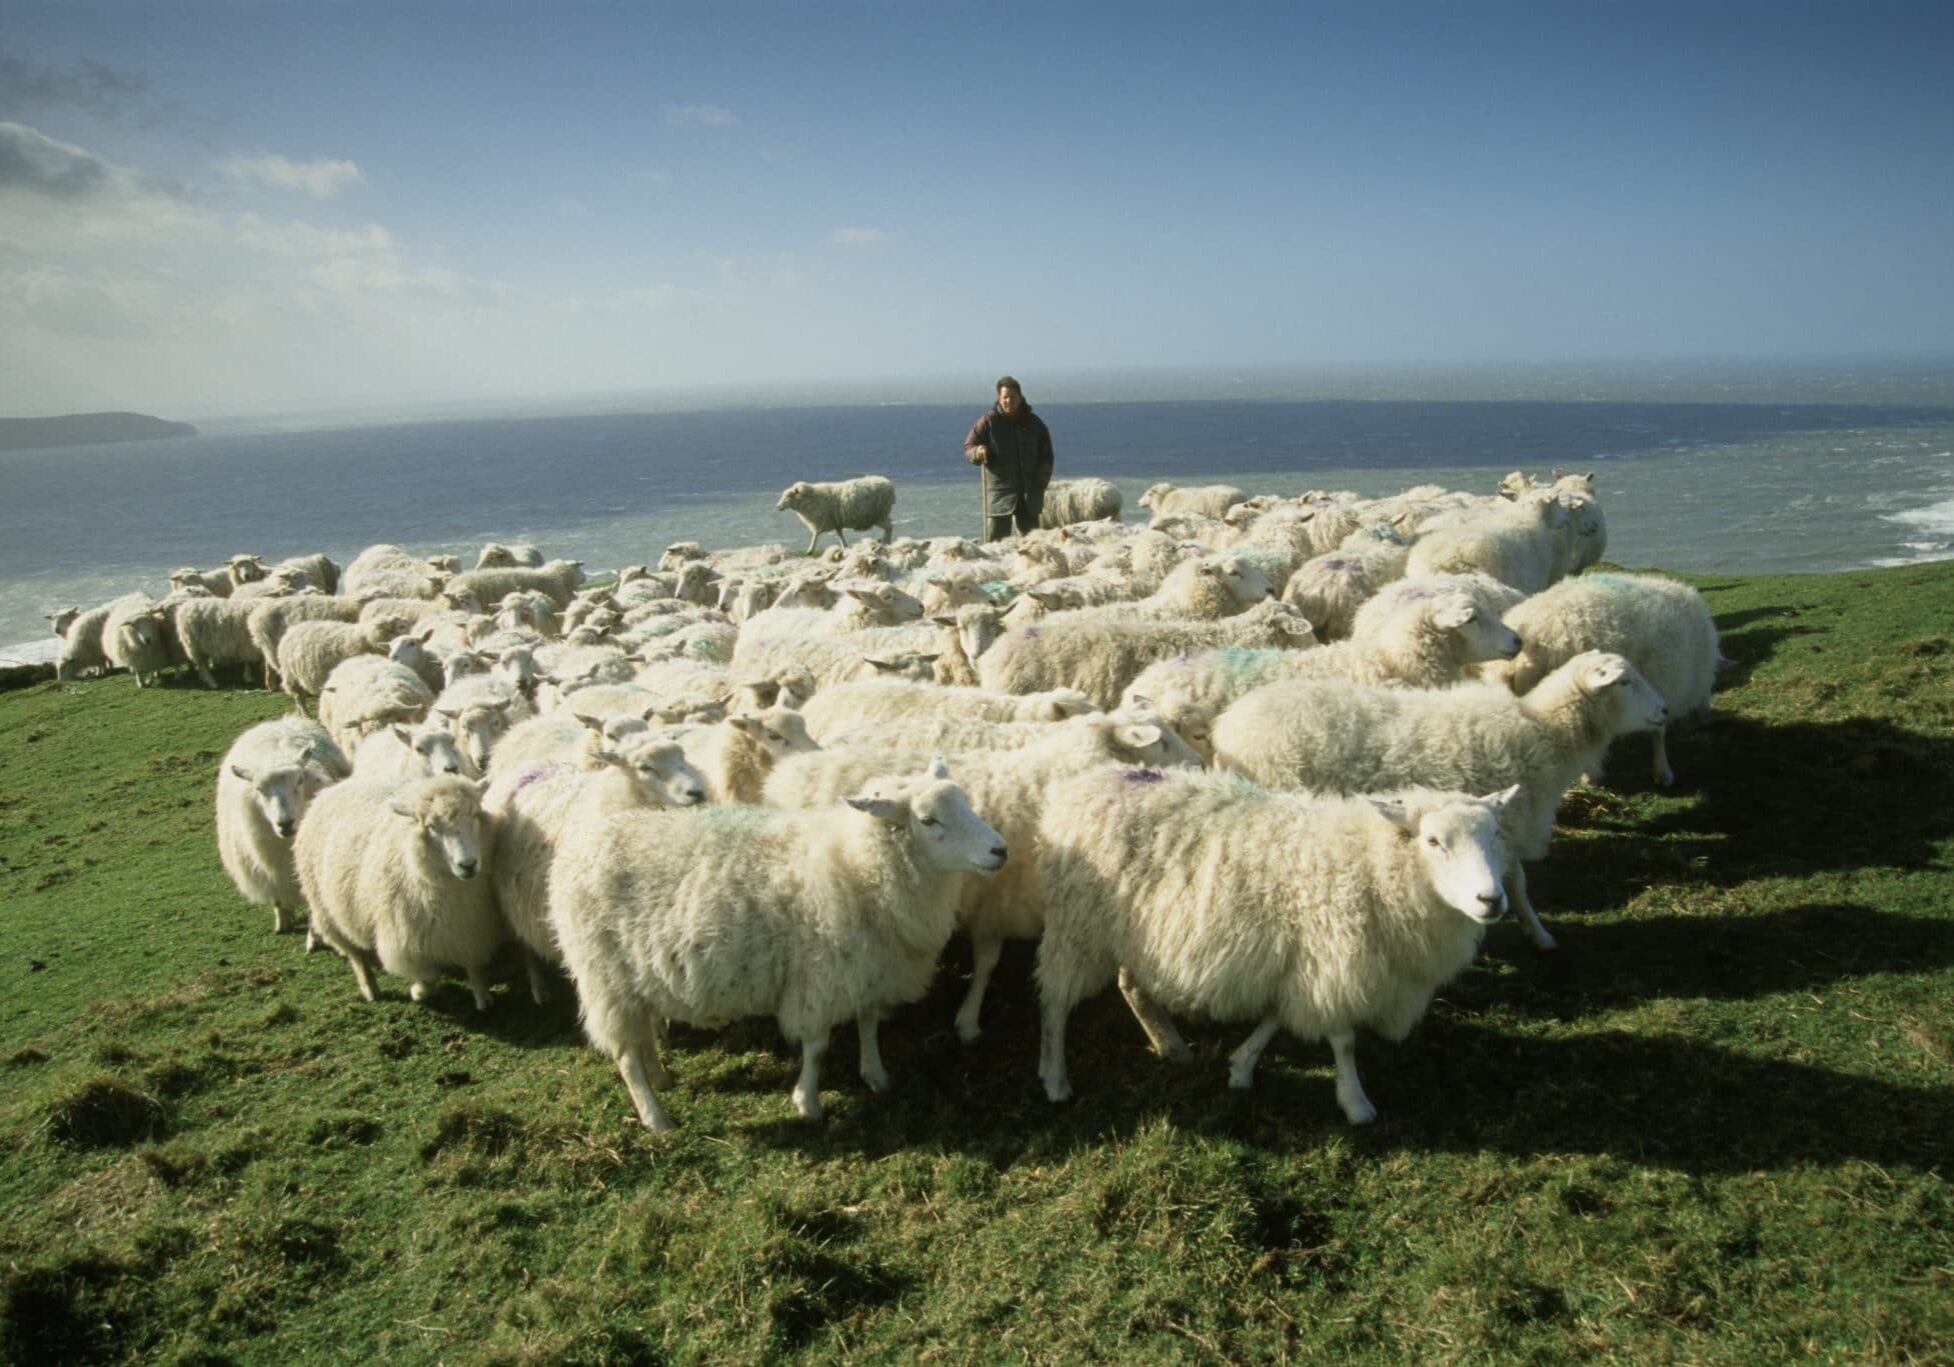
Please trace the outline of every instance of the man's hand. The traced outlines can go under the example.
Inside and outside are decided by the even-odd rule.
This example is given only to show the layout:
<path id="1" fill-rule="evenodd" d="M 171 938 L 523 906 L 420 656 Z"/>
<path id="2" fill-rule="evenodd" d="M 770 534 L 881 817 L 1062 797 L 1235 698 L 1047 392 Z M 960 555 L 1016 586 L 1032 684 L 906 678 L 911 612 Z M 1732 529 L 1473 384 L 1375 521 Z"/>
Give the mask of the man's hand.
<path id="1" fill-rule="evenodd" d="M 977 447 L 966 447 L 964 452 L 967 462 L 979 465 L 986 465 L 988 452 L 986 448 L 979 446 Z"/>

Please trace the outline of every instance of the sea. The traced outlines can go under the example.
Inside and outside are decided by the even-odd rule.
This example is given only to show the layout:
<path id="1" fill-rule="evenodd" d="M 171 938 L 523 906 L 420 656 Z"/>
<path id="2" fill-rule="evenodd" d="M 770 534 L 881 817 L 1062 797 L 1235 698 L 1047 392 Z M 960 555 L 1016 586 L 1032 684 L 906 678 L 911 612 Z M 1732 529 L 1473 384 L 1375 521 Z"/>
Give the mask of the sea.
<path id="1" fill-rule="evenodd" d="M 322 550 L 342 563 L 375 541 L 472 560 L 482 541 L 524 541 L 602 574 L 688 539 L 711 548 L 772 542 L 803 549 L 807 533 L 775 500 L 787 483 L 879 473 L 895 481 L 897 535 L 979 534 L 978 473 L 961 460 L 961 439 L 990 397 L 982 381 L 965 392 L 913 387 L 880 400 L 864 387 L 842 402 L 814 393 L 719 395 L 690 407 L 667 399 L 542 407 L 200 419 L 195 437 L 0 453 L 0 643 L 49 640 L 42 614 L 143 588 L 159 595 L 177 566 L 215 567 L 235 552 L 280 557 Z M 1132 374 L 1026 386 L 1053 433 L 1059 476 L 1103 476 L 1123 490 L 1128 520 L 1146 516 L 1136 501 L 1151 482 L 1232 483 L 1252 492 L 1347 490 L 1375 497 L 1427 482 L 1490 493 L 1506 472 L 1592 471 L 1609 524 L 1608 560 L 1630 567 L 1737 575 L 1840 571 L 1954 557 L 1954 361 L 1735 368 L 1708 366 L 1401 372 Z"/>

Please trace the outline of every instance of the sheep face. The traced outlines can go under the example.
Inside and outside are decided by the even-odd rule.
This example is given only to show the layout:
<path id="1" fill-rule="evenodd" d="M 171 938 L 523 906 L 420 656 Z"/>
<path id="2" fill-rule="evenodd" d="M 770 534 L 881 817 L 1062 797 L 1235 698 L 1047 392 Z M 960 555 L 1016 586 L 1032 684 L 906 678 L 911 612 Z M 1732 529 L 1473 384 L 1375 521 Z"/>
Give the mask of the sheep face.
<path id="1" fill-rule="evenodd" d="M 906 834 L 912 846 L 928 864 L 941 872 L 991 874 L 1003 867 L 1009 854 L 1001 837 L 972 810 L 963 788 L 945 778 L 946 768 L 940 759 L 925 776 L 877 780 L 869 784 L 860 795 L 844 799 L 848 805 Z"/>
<path id="2" fill-rule="evenodd" d="M 1504 915 L 1508 902 L 1501 876 L 1508 856 L 1500 828 L 1500 816 L 1519 795 L 1518 785 L 1488 797 L 1449 801 L 1420 811 L 1418 802 L 1392 798 L 1371 799 L 1372 805 L 1412 841 L 1436 897 L 1481 925 L 1492 925 Z"/>
<path id="3" fill-rule="evenodd" d="M 1577 656 L 1562 668 L 1571 672 L 1577 686 L 1585 696 L 1603 701 L 1608 709 L 1611 734 L 1618 735 L 1664 727 L 1668 720 L 1668 709 L 1662 698 L 1626 657 L 1607 652 L 1590 651 Z"/>
<path id="4" fill-rule="evenodd" d="M 426 780 L 397 794 L 389 804 L 390 811 L 417 826 L 423 840 L 433 846 L 450 873 L 460 881 L 476 878 L 481 866 L 481 832 L 480 791 L 475 783 L 462 779 L 445 777 Z"/>
<path id="5" fill-rule="evenodd" d="M 698 805 L 706 801 L 707 794 L 702 778 L 686 760 L 679 744 L 665 737 L 646 732 L 627 737 L 623 746 L 598 752 L 599 760 L 623 767 L 654 807 L 680 807 Z"/>
<path id="6" fill-rule="evenodd" d="M 58 612 L 44 615 L 51 625 L 55 635 L 65 639 L 71 626 L 84 610 L 77 606 L 71 606 Z"/>
<path id="7" fill-rule="evenodd" d="M 436 721 L 413 727 L 396 724 L 391 728 L 393 735 L 416 755 L 425 772 L 430 776 L 450 775 L 463 776 L 468 775 L 468 766 L 452 734 Z"/>
<path id="8" fill-rule="evenodd" d="M 460 750 L 478 773 L 487 771 L 494 743 L 510 724 L 502 708 L 486 705 L 474 705 L 455 713 L 436 713 L 447 721 L 449 731 Z"/>
<path id="9" fill-rule="evenodd" d="M 1211 564 L 1202 564 L 1200 572 L 1214 576 L 1238 603 L 1249 605 L 1276 596 L 1276 589 L 1268 578 L 1250 562 L 1237 556 L 1226 556 Z"/>
<path id="10" fill-rule="evenodd" d="M 1451 595 L 1435 607 L 1432 621 L 1441 629 L 1458 633 L 1464 647 L 1463 658 L 1469 662 L 1515 659 L 1522 649 L 1521 639 L 1508 625 L 1479 608 L 1467 595 Z"/>
<path id="11" fill-rule="evenodd" d="M 232 776 L 252 790 L 253 799 L 266 825 L 281 839 L 289 840 L 295 833 L 307 803 L 328 781 L 324 772 L 301 760 L 299 764 L 283 765 L 276 768 L 252 771 L 235 764 L 231 766 Z"/>
<path id="12" fill-rule="evenodd" d="M 761 747 L 777 760 L 790 754 L 814 752 L 820 748 L 807 732 L 804 720 L 798 711 L 777 705 L 765 711 L 728 718 L 726 724 L 740 731 L 753 743 Z"/>
<path id="13" fill-rule="evenodd" d="M 810 485 L 805 482 L 797 482 L 783 491 L 776 506 L 777 511 L 800 511 L 812 491 Z"/>

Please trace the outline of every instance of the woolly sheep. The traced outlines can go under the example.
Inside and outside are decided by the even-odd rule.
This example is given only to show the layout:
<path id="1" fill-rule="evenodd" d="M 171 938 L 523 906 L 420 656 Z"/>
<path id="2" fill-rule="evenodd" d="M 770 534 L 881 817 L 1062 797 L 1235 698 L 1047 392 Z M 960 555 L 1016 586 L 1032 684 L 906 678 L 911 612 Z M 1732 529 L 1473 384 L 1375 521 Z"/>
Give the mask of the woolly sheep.
<path id="1" fill-rule="evenodd" d="M 297 929 L 292 915 L 301 900 L 291 843 L 311 799 L 325 787 L 349 776 L 347 760 L 322 727 L 298 716 L 257 723 L 238 736 L 219 763 L 216 786 L 215 829 L 219 859 L 240 895 L 252 903 L 273 908 L 275 934 Z"/>
<path id="2" fill-rule="evenodd" d="M 1245 492 L 1232 486 L 1220 485 L 1179 487 L 1164 482 L 1151 485 L 1138 500 L 1139 506 L 1149 508 L 1158 514 L 1192 513 L 1217 519 L 1224 518 L 1230 508 L 1246 499 Z"/>
<path id="3" fill-rule="evenodd" d="M 1483 666 L 1481 675 L 1523 693 L 1572 657 L 1589 649 L 1613 652 L 1629 659 L 1665 702 L 1672 720 L 1707 714 L 1720 655 L 1716 625 L 1702 595 L 1689 585 L 1661 576 L 1592 572 L 1554 585 L 1508 609 L 1504 621 L 1519 634 L 1523 647 L 1513 660 Z M 1666 754 L 1666 726 L 1653 730 L 1652 777 L 1667 786 L 1675 777 Z"/>
<path id="4" fill-rule="evenodd" d="M 303 574 L 308 585 L 330 595 L 337 593 L 341 576 L 340 567 L 322 552 L 285 557 L 267 572 L 261 565 L 257 567 L 259 573 L 297 572 Z M 238 574 L 238 566 L 233 562 L 233 575 Z"/>
<path id="5" fill-rule="evenodd" d="M 107 621 L 120 604 L 133 599 L 147 600 L 148 595 L 137 592 L 79 613 L 62 634 L 63 644 L 57 656 L 56 677 L 61 680 L 78 679 L 90 672 L 105 671 L 110 667 L 104 638 Z"/>
<path id="6" fill-rule="evenodd" d="M 1407 574 L 1482 572 L 1528 595 L 1546 588 L 1554 578 L 1557 537 L 1568 521 L 1568 509 L 1551 495 L 1533 494 L 1515 503 L 1506 503 L 1457 524 L 1423 534 L 1412 546 L 1407 561 Z"/>
<path id="7" fill-rule="evenodd" d="M 1077 688 L 1101 708 L 1114 707 L 1125 687 L 1151 663 L 1183 653 L 1225 645 L 1262 646 L 1314 646 L 1308 622 L 1287 605 L 1269 600 L 1243 613 L 1217 621 L 1088 620 L 1053 626 L 1038 624 L 1006 632 L 977 663 L 982 686 L 995 692 L 1029 693 L 1063 687 Z"/>
<path id="8" fill-rule="evenodd" d="M 134 593 L 114 601 L 103 628 L 103 642 L 108 664 L 114 668 L 130 670 L 140 688 L 155 681 L 160 672 L 172 662 L 172 645 L 165 616 L 157 602 L 144 593 Z M 209 602 L 226 602 L 210 597 Z"/>
<path id="9" fill-rule="evenodd" d="M 478 773 L 488 771 L 495 743 L 512 726 L 534 715 L 535 710 L 519 688 L 505 675 L 498 673 L 470 676 L 450 684 L 435 698 L 430 714 L 446 722 L 460 749 Z"/>
<path id="10" fill-rule="evenodd" d="M 467 976 L 478 1011 L 490 1007 L 487 967 L 506 935 L 483 872 L 487 843 L 477 783 L 443 775 L 403 784 L 351 779 L 329 787 L 315 798 L 294 842 L 294 860 L 316 934 L 347 961 L 365 1001 L 375 1000 L 372 966 L 409 980 L 412 1000 L 425 1002 L 444 968 L 457 967 Z"/>
<path id="11" fill-rule="evenodd" d="M 789 708 L 775 707 L 758 712 L 731 716 L 719 723 L 685 731 L 679 738 L 687 759 L 705 782 L 710 800 L 716 804 L 757 803 L 769 775 L 784 757 L 819 751 L 800 713 Z"/>
<path id="12" fill-rule="evenodd" d="M 455 576 L 446 582 L 443 592 L 452 598 L 471 594 L 480 606 L 498 603 L 511 592 L 533 592 L 548 595 L 560 611 L 567 608 L 578 586 L 584 582 L 585 576 L 581 561 L 557 559 L 538 567 L 515 566 L 472 570 Z"/>
<path id="13" fill-rule="evenodd" d="M 378 544 L 364 548 L 344 569 L 340 583 L 341 591 L 348 597 L 381 596 L 427 599 L 435 597 L 448 580 L 448 575 L 433 569 L 426 560 L 411 555 L 394 544 Z"/>
<path id="14" fill-rule="evenodd" d="M 1326 643 L 1349 637 L 1357 610 L 1385 585 L 1404 576 L 1410 547 L 1402 542 L 1374 541 L 1368 544 L 1341 548 L 1305 561 L 1287 580 L 1280 597 L 1303 612 L 1311 621 L 1319 638 Z"/>
<path id="15" fill-rule="evenodd" d="M 806 704 L 803 713 L 808 732 L 817 742 L 857 726 L 924 715 L 957 716 L 1001 722 L 1018 721 L 1054 722 L 1098 710 L 1082 692 L 1068 688 L 1023 695 L 991 692 L 980 688 L 934 686 L 883 680 L 860 680 L 824 690 Z"/>
<path id="16" fill-rule="evenodd" d="M 277 667 L 283 690 L 302 706 L 304 695 L 316 695 L 339 664 L 355 655 L 385 653 L 390 642 L 407 630 L 407 620 L 395 617 L 378 617 L 362 624 L 325 620 L 304 621 L 291 625 L 280 641 Z"/>
<path id="17" fill-rule="evenodd" d="M 542 552 L 536 546 L 525 544 L 507 545 L 496 542 L 484 543 L 478 555 L 475 569 L 520 567 L 539 568 L 545 563 Z"/>
<path id="18" fill-rule="evenodd" d="M 59 638 L 65 638 L 73 624 L 84 614 L 84 609 L 76 605 L 42 615 L 49 622 L 54 635 Z"/>
<path id="19" fill-rule="evenodd" d="M 278 648 L 286 632 L 297 623 L 307 621 L 355 622 L 362 616 L 362 603 L 360 599 L 324 594 L 306 594 L 253 602 L 247 614 L 247 634 L 264 663 L 264 683 L 267 688 L 273 685 Z"/>
<path id="20" fill-rule="evenodd" d="M 961 873 L 992 873 L 1005 866 L 1007 849 L 938 766 L 922 777 L 879 781 L 841 805 L 810 813 L 775 813 L 744 806 L 689 812 L 630 811 L 565 836 L 551 870 L 550 914 L 581 1002 L 583 1026 L 592 1046 L 616 1062 L 643 1125 L 658 1132 L 672 1125 L 655 1092 L 671 1084 L 658 1052 L 667 1020 L 708 1026 L 754 1015 L 774 1015 L 787 1039 L 801 1045 L 804 1063 L 791 1099 L 802 1118 L 820 1119 L 819 1069 L 833 1026 L 853 1018 L 859 1031 L 862 1078 L 874 1092 L 889 1087 L 876 1033 L 884 1010 L 923 996 L 954 925 L 951 878 Z"/>
<path id="21" fill-rule="evenodd" d="M 1263 1049 L 1280 1029 L 1307 1040 L 1327 1037 L 1336 1063 L 1336 1097 L 1350 1124 L 1366 1124 L 1377 1116 L 1355 1070 L 1355 1031 L 1364 1025 L 1391 1041 L 1402 1039 L 1419 1020 L 1437 989 L 1471 962 L 1487 926 L 1503 916 L 1501 812 L 1515 799 L 1511 789 L 1486 797 L 1418 790 L 1377 797 L 1342 799 L 1264 790 L 1233 775 L 1105 767 L 1083 774 L 1052 791 L 1046 803 L 1039 860 L 1048 917 L 1036 960 L 1041 1010 L 1040 1075 L 1051 1101 L 1073 1094 L 1065 1063 L 1065 1029 L 1072 1006 L 1116 979 L 1159 1055 L 1182 1060 L 1189 1055 L 1167 1012 L 1257 1023 L 1253 1032 L 1229 1057 L 1229 1083 L 1246 1090 Z"/>
<path id="22" fill-rule="evenodd" d="M 318 695 L 317 716 L 343 751 L 357 751 L 360 740 L 379 727 L 396 723 L 415 724 L 426 719 L 437 695 L 415 672 L 388 658 L 362 655 L 346 660 L 336 667 Z"/>
<path id="23" fill-rule="evenodd" d="M 1057 528 L 1068 524 L 1096 520 L 1118 521 L 1124 498 L 1116 487 L 1104 479 L 1089 477 L 1071 480 L 1053 480 L 1047 485 L 1038 524 L 1042 528 Z"/>
<path id="24" fill-rule="evenodd" d="M 973 807 L 1019 857 L 995 879 L 967 880 L 958 901 L 958 921 L 973 944 L 973 977 L 955 1018 L 958 1034 L 966 1043 L 979 1038 L 981 1005 L 1007 939 L 1036 939 L 1043 927 L 1044 902 L 1035 861 L 1038 825 L 1048 790 L 1061 779 L 1105 761 L 1148 766 L 1198 766 L 1198 756 L 1150 713 L 1137 710 L 1079 717 L 1045 728 L 1045 734 L 1022 749 L 958 754 L 950 762 Z M 768 805 L 788 809 L 819 809 L 874 778 L 912 771 L 927 761 L 923 755 L 888 749 L 852 749 L 783 762 L 765 788 Z"/>
<path id="25" fill-rule="evenodd" d="M 866 476 L 836 483 L 797 482 L 783 491 L 776 506 L 778 511 L 793 511 L 811 532 L 807 552 L 812 553 L 821 534 L 832 531 L 845 547 L 845 530 L 864 530 L 880 526 L 885 541 L 892 536 L 892 510 L 895 497 L 894 485 L 882 476 Z"/>
<path id="26" fill-rule="evenodd" d="M 707 796 L 704 784 L 671 736 L 641 730 L 608 740 L 601 726 L 584 723 L 590 743 L 578 764 L 560 763 L 503 771 L 490 785 L 483 803 L 497 830 L 490 882 L 497 906 L 522 949 L 532 998 L 539 1006 L 548 999 L 545 966 L 561 967 L 563 959 L 549 916 L 550 868 L 561 837 L 574 824 L 588 829 L 614 812 L 638 808 L 673 808 L 701 804 Z"/>
<path id="27" fill-rule="evenodd" d="M 395 724 L 382 727 L 360 741 L 353 756 L 353 772 L 363 780 L 404 782 L 416 778 L 446 774 L 470 776 L 467 764 L 450 732 L 439 721 L 426 721 L 412 725 Z"/>
<path id="28" fill-rule="evenodd" d="M 1340 681 L 1291 681 L 1262 686 L 1220 715 L 1214 727 L 1215 763 L 1269 785 L 1297 786 L 1321 792 L 1364 793 L 1416 785 L 1483 791 L 1518 783 L 1523 797 L 1508 812 L 1509 855 L 1506 884 L 1535 944 L 1546 950 L 1555 946 L 1530 903 L 1522 862 L 1546 856 L 1560 798 L 1581 773 L 1594 770 L 1612 739 L 1662 725 L 1667 715 L 1661 698 L 1623 656 L 1590 651 L 1573 658 L 1520 697 L 1497 685 L 1469 684 L 1441 690 L 1381 689 Z"/>

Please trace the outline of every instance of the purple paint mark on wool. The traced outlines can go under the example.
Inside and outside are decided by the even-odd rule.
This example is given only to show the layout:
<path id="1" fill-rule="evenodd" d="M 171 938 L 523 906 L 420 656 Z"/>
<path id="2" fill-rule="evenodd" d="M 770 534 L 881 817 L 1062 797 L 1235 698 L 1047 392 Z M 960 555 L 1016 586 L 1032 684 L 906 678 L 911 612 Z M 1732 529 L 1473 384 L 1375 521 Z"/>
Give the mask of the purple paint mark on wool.
<path id="1" fill-rule="evenodd" d="M 552 775 L 566 768 L 562 765 L 548 765 L 525 771 L 516 782 L 514 791 L 519 792 L 527 787 Z"/>
<path id="2" fill-rule="evenodd" d="M 1405 602 L 1422 601 L 1436 596 L 1433 590 L 1423 587 L 1414 587 L 1401 590 L 1397 595 L 1398 601 Z"/>
<path id="3" fill-rule="evenodd" d="M 1037 628 L 1028 628 L 1024 634 L 1026 639 L 1036 640 L 1040 638 L 1042 634 L 1041 630 Z"/>
<path id="4" fill-rule="evenodd" d="M 1128 784 L 1137 785 L 1147 785 L 1164 782 L 1166 776 L 1161 771 L 1142 768 L 1125 771 L 1121 774 L 1122 781 Z"/>
<path id="5" fill-rule="evenodd" d="M 1358 562 L 1348 559 L 1338 558 L 1319 562 L 1319 568 L 1328 571 L 1338 573 L 1347 572 L 1358 567 Z"/>
<path id="6" fill-rule="evenodd" d="M 1184 653 L 1174 658 L 1174 664 L 1185 667 L 1193 665 L 1194 657 L 1191 653 Z"/>

